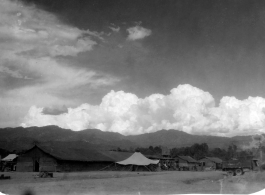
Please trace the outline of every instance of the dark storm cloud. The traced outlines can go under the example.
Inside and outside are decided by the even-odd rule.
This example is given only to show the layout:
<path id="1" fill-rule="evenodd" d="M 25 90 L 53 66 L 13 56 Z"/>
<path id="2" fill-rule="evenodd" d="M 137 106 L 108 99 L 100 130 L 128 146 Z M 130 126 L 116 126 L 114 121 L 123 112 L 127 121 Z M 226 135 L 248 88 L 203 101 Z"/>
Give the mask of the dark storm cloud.
<path id="1" fill-rule="evenodd" d="M 123 77 L 127 76 L 127 81 L 120 88 L 134 92 L 142 96 L 148 95 L 156 91 L 162 93 L 182 83 L 189 83 L 200 88 L 211 92 L 218 99 L 225 95 L 234 95 L 240 98 L 246 98 L 249 94 L 265 96 L 264 87 L 262 76 L 265 70 L 262 66 L 263 61 L 265 34 L 265 1 L 237 0 L 122 0 L 107 1 L 103 0 L 44 0 L 26 0 L 23 2 L 35 3 L 40 7 L 56 15 L 63 21 L 81 29 L 88 29 L 92 31 L 103 31 L 112 33 L 108 40 L 112 46 L 103 44 L 99 46 L 90 54 L 81 54 L 81 61 L 93 62 L 86 66 Z M 128 35 L 127 29 L 136 25 L 136 22 L 141 22 L 142 26 L 152 31 L 152 35 L 141 41 L 140 48 L 128 43 L 124 44 L 124 40 Z M 110 28 L 111 23 L 120 28 L 119 32 L 115 34 Z M 143 86 L 149 90 L 142 90 Z M 139 48 L 146 52 L 139 51 Z"/>
<path id="2" fill-rule="evenodd" d="M 42 113 L 45 115 L 59 115 L 64 113 L 68 113 L 68 110 L 66 106 L 64 104 L 63 106 L 47 107 L 43 108 Z"/>
<path id="3" fill-rule="evenodd" d="M 263 35 L 259 30 L 264 27 L 258 25 L 263 24 L 264 14 L 263 7 L 265 3 L 262 1 L 240 0 L 242 1 L 234 0 L 180 0 L 115 0 L 110 1 L 100 0 L 44 0 L 22 0 L 25 2 L 35 3 L 41 7 L 59 16 L 64 20 L 78 27 L 83 28 L 100 31 L 108 28 L 111 23 L 118 25 L 124 22 L 128 24 L 138 21 L 142 21 L 147 27 L 156 29 L 160 35 L 170 35 L 159 41 L 172 43 L 171 37 L 179 37 L 180 40 L 185 37 L 196 42 L 194 43 L 201 45 L 198 39 L 202 38 L 209 43 L 225 43 L 222 41 L 232 41 L 231 43 L 239 43 L 242 38 L 249 38 L 259 40 L 258 34 Z M 244 40 L 243 44 L 248 41 L 250 40 Z"/>

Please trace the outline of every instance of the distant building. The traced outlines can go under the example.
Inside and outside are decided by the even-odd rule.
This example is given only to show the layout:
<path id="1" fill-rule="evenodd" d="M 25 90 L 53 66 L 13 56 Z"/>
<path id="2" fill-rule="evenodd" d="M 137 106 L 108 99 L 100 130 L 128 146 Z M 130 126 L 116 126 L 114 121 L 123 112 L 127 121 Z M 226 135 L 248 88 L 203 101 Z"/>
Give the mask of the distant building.
<path id="1" fill-rule="evenodd" d="M 224 162 L 220 159 L 216 157 L 205 157 L 201 159 L 200 158 L 199 162 L 202 162 L 204 167 L 206 168 L 210 168 L 214 170 L 221 169 L 222 169 L 222 162 Z"/>
<path id="2" fill-rule="evenodd" d="M 117 161 L 123 160 L 129 157 L 133 153 L 120 152 L 108 151 L 100 152 L 95 150 L 87 149 L 82 149 L 62 147 L 58 147 L 54 146 L 50 147 L 39 146 L 35 145 L 34 147 L 26 151 L 25 153 L 18 157 L 17 164 L 17 171 L 39 172 L 40 171 L 52 171 L 50 172 L 59 171 L 63 172 L 68 171 L 90 171 L 99 170 Z"/>
<path id="3" fill-rule="evenodd" d="M 170 149 L 167 148 L 167 147 L 163 147 L 161 148 L 162 150 L 162 156 L 165 157 L 170 157 Z"/>
<path id="4" fill-rule="evenodd" d="M 199 164 L 199 162 L 191 157 L 189 156 L 176 156 L 174 159 L 178 162 L 179 170 L 196 170 L 196 168 Z"/>

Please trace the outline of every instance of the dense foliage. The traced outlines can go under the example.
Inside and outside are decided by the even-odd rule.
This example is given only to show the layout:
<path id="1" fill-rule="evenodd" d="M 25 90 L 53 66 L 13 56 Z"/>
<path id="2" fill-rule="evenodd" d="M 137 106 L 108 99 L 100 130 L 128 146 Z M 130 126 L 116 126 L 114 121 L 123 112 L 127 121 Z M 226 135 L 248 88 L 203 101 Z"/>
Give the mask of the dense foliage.
<path id="1" fill-rule="evenodd" d="M 197 160 L 202 158 L 206 156 L 209 157 L 217 157 L 223 160 L 228 160 L 232 158 L 238 158 L 255 155 L 256 152 L 257 154 L 257 148 L 256 150 L 252 148 L 244 150 L 240 149 L 235 145 L 234 144 L 230 145 L 229 145 L 227 149 L 216 148 L 210 149 L 206 143 L 205 143 L 200 144 L 196 143 L 191 146 L 187 147 L 173 148 L 170 151 L 171 156 L 174 157 L 178 155 L 186 156 L 190 156 Z M 147 148 L 136 148 L 135 151 L 140 152 L 144 154 L 155 155 L 161 155 L 162 153 L 162 148 L 161 146 L 157 146 L 155 147 L 151 146 Z"/>

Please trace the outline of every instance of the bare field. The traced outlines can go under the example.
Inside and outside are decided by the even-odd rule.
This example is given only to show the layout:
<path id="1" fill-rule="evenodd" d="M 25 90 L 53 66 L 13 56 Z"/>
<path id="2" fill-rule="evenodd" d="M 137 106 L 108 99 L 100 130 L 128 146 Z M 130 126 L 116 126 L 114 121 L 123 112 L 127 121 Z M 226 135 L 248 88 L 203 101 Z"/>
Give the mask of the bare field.
<path id="1" fill-rule="evenodd" d="M 0 180 L 0 192 L 7 194 L 22 194 L 29 190 L 34 194 L 185 194 L 189 193 L 204 194 L 235 193 L 252 193 L 262 189 L 261 185 L 254 186 L 253 192 L 249 192 L 250 188 L 247 186 L 250 181 L 242 182 L 246 176 L 246 175 L 240 177 L 240 181 L 235 178 L 237 177 L 222 179 L 224 178 L 223 173 L 218 171 L 200 172 L 191 172 L 187 171 L 181 172 L 176 171 L 156 172 L 123 172 L 104 171 L 100 172 L 84 172 L 62 173 L 54 173 L 54 178 L 39 178 L 35 177 L 36 173 L 31 173 L 27 172 L 23 173 L 19 172 L 15 172 L 5 173 L 5 175 L 11 175 L 11 180 Z M 246 186 L 242 192 L 242 185 Z M 244 192 L 247 188 L 248 192 Z M 264 187 L 264 181 L 262 183 Z"/>
<path id="2" fill-rule="evenodd" d="M 265 189 L 265 172 L 248 172 L 243 175 L 239 176 L 229 177 L 225 177 L 222 181 L 222 193 L 227 194 L 248 194 L 257 192 Z M 264 191 L 263 193 L 260 194 L 264 194 Z"/>

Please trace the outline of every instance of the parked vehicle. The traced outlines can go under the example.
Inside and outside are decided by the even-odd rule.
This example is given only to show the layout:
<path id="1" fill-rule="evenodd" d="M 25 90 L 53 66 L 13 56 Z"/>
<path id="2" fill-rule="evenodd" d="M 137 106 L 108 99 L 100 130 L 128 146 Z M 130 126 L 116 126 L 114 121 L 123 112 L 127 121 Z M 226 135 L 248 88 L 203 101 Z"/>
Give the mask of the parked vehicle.
<path id="1" fill-rule="evenodd" d="M 229 176 L 241 175 L 245 173 L 245 172 L 252 171 L 258 171 L 259 169 L 259 164 L 258 162 L 259 160 L 252 157 L 248 157 L 243 158 L 234 158 L 228 161 L 223 162 L 222 169 L 222 170 L 227 172 Z"/>

